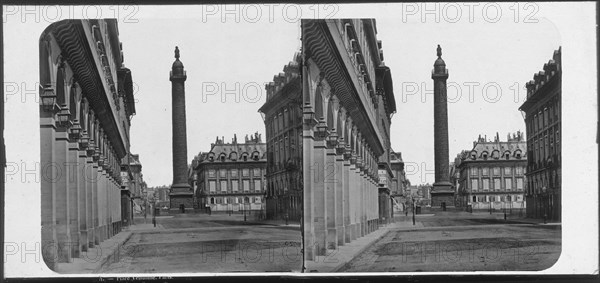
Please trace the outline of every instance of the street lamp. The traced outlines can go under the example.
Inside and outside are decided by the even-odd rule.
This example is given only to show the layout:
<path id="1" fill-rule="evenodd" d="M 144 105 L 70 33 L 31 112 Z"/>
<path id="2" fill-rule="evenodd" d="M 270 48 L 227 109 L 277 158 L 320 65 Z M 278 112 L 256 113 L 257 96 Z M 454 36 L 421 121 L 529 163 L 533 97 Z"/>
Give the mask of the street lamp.
<path id="1" fill-rule="evenodd" d="M 58 118 L 58 125 L 62 127 L 69 128 L 71 123 L 69 119 L 71 115 L 71 114 L 67 105 L 66 104 L 62 104 L 64 105 L 61 105 L 60 110 L 57 116 Z"/>
<path id="2" fill-rule="evenodd" d="M 414 196 L 411 196 L 412 202 L 412 220 L 414 226 L 415 224 L 415 201 Z"/>
<path id="3" fill-rule="evenodd" d="M 54 91 L 51 84 L 46 84 L 43 89 L 42 95 L 41 96 L 41 100 L 42 108 L 46 111 L 53 111 L 57 106 L 56 104 L 57 96 Z"/>
<path id="4" fill-rule="evenodd" d="M 315 134 L 320 140 L 325 139 L 329 134 L 327 127 L 327 125 L 324 117 L 321 117 L 321 118 L 317 127 L 316 126 L 317 130 Z"/>

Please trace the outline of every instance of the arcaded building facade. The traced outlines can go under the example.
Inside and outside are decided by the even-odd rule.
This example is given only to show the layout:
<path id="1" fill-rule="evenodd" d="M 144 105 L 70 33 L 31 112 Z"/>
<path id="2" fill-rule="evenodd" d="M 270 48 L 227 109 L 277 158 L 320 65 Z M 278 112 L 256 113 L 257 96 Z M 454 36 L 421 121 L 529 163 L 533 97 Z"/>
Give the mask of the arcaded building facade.
<path id="1" fill-rule="evenodd" d="M 469 205 L 475 210 L 493 210 L 519 211 L 524 212 L 526 205 L 524 201 L 526 167 L 527 163 L 527 146 L 522 132 L 517 132 L 507 136 L 507 141 L 501 141 L 497 134 L 493 141 L 481 136 L 473 144 L 473 148 L 460 153 L 455 160 L 455 166 L 458 173 L 458 194 L 457 203 L 463 210 Z"/>
<path id="2" fill-rule="evenodd" d="M 122 205 L 131 205 L 128 187 L 122 187 L 121 171 L 123 158 L 129 153 L 130 141 L 129 129 L 132 116 L 135 112 L 131 72 L 123 64 L 123 55 L 116 19 L 98 20 L 64 20 L 52 24 L 44 30 L 39 40 L 40 76 L 40 131 L 42 175 L 47 177 L 41 179 L 41 214 L 43 258 L 50 268 L 55 268 L 57 263 L 67 262 L 119 232 L 123 225 Z M 132 211 L 129 206 L 125 211 Z"/>
<path id="3" fill-rule="evenodd" d="M 375 19 L 341 19 L 337 20 L 305 20 L 301 21 L 302 37 L 302 58 L 300 71 L 302 76 L 303 128 L 302 154 L 303 158 L 303 220 L 305 256 L 307 260 L 315 260 L 316 255 L 325 255 L 327 250 L 348 243 L 377 229 L 379 224 L 380 186 L 379 168 L 381 163 L 389 162 L 389 158 L 379 159 L 383 155 L 389 153 L 389 118 L 393 94 L 391 90 L 378 91 L 377 87 L 384 86 L 376 81 L 386 77 L 386 72 L 380 43 L 376 37 Z"/>
<path id="4" fill-rule="evenodd" d="M 266 133 L 267 159 L 267 170 L 266 179 L 267 183 L 266 200 L 266 219 L 285 219 L 293 221 L 300 221 L 302 214 L 303 187 L 302 156 L 302 96 L 301 88 L 302 82 L 299 67 L 301 59 L 300 53 L 296 53 L 292 61 L 285 65 L 282 72 L 273 77 L 273 81 L 266 85 L 267 98 L 265 103 L 259 110 L 264 118 Z"/>
<path id="5" fill-rule="evenodd" d="M 262 142 L 260 134 L 256 133 L 250 137 L 246 136 L 245 143 L 238 143 L 236 135 L 230 143 L 225 143 L 223 138 L 218 139 L 212 144 L 209 152 L 200 154 L 196 157 L 195 166 L 197 187 L 196 191 L 199 207 L 203 211 L 209 213 L 260 213 L 264 214 L 266 207 L 264 199 L 266 184 L 265 180 L 266 168 L 266 145 Z"/>
<path id="6" fill-rule="evenodd" d="M 527 144 L 530 150 L 528 154 L 526 199 L 527 205 L 527 216 L 534 218 L 544 218 L 557 221 L 561 220 L 561 198 L 562 194 L 561 187 L 561 78 L 562 74 L 561 55 L 561 47 L 554 51 L 553 58 L 543 65 L 543 70 L 535 74 L 532 80 L 526 84 L 527 92 L 527 99 L 519 109 L 524 113 L 527 137 Z"/>

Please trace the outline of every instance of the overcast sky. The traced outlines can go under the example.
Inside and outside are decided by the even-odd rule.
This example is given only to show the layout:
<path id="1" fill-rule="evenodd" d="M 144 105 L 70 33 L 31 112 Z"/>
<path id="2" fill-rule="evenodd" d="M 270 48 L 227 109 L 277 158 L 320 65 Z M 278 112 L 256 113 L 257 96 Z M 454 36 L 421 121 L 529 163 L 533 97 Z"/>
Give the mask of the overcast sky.
<path id="1" fill-rule="evenodd" d="M 433 183 L 433 110 L 431 70 L 436 57 L 436 46 L 440 43 L 449 70 L 448 107 L 450 162 L 462 150 L 470 149 L 478 134 L 487 135 L 491 140 L 497 131 L 503 141 L 509 132 L 524 131 L 524 121 L 518 109 L 525 97 L 524 83 L 548 61 L 562 42 L 554 22 L 545 15 L 555 12 L 555 8 L 538 4 L 527 6 L 521 4 L 472 4 L 407 4 L 381 5 L 377 8 L 363 5 L 304 6 L 302 11 L 295 5 L 216 6 L 166 7 L 147 6 L 135 7 L 115 6 L 83 10 L 70 8 L 63 9 L 41 8 L 36 16 L 13 8 L 4 11 L 8 38 L 20 38 L 18 42 L 6 41 L 7 48 L 28 49 L 30 54 L 37 54 L 37 36 L 55 17 L 72 15 L 85 18 L 100 15 L 119 18 L 119 29 L 126 66 L 131 69 L 135 84 L 136 114 L 132 121 L 131 136 L 131 151 L 140 154 L 144 177 L 149 186 L 171 184 L 171 90 L 169 76 L 175 45 L 180 46 L 182 63 L 187 71 L 186 94 L 188 161 L 201 151 L 207 151 L 217 135 L 229 142 L 235 133 L 241 141 L 247 133 L 264 132 L 264 124 L 257 110 L 265 101 L 264 85 L 288 63 L 300 46 L 299 17 L 312 18 L 318 13 L 322 17 L 374 17 L 377 22 L 378 39 L 382 40 L 385 64 L 392 69 L 397 110 L 392 120 L 391 141 L 393 150 L 402 152 L 412 184 Z M 7 64 L 13 62 L 27 66 L 21 70 L 29 83 L 37 81 L 37 56 L 21 57 L 6 57 Z"/>
<path id="2" fill-rule="evenodd" d="M 182 63 L 187 71 L 186 94 L 188 161 L 201 151 L 207 151 L 217 135 L 229 142 L 235 133 L 241 141 L 247 133 L 264 132 L 264 124 L 257 110 L 265 101 L 264 85 L 288 63 L 300 46 L 299 18 L 330 17 L 374 17 L 377 22 L 378 39 L 382 41 L 385 63 L 392 70 L 397 110 L 392 120 L 391 141 L 393 150 L 402 152 L 412 184 L 433 183 L 433 104 L 431 72 L 436 56 L 436 46 L 440 43 L 449 70 L 448 107 L 450 162 L 462 150 L 471 149 L 473 141 L 481 134 L 491 139 L 498 131 L 503 141 L 507 134 L 525 130 L 523 119 L 518 109 L 525 97 L 524 84 L 551 58 L 553 53 L 563 42 L 553 17 L 561 8 L 539 4 L 445 4 L 343 5 L 321 5 L 303 6 L 301 11 L 297 5 L 262 5 L 163 7 L 151 6 L 129 7 L 124 6 L 90 7 L 86 9 L 62 8 L 40 8 L 37 15 L 15 7 L 5 9 L 7 49 L 28 50 L 28 54 L 37 54 L 38 35 L 55 18 L 73 16 L 83 18 L 99 15 L 118 18 L 125 65 L 131 69 L 135 84 L 136 114 L 132 121 L 131 136 L 131 151 L 140 154 L 144 177 L 149 186 L 170 184 L 172 180 L 171 159 L 171 90 L 169 76 L 175 45 L 180 46 Z M 7 73 L 7 78 L 27 78 L 25 89 L 38 80 L 37 56 L 8 56 L 4 62 L 21 66 L 16 73 Z M 34 114 L 27 120 L 36 123 Z M 18 109 L 9 107 L 6 112 Z"/>
<path id="3" fill-rule="evenodd" d="M 441 4 L 316 5 L 300 6 L 295 5 L 217 6 L 108 6 L 36 7 L 8 6 L 3 9 L 4 37 L 5 142 L 7 149 L 6 232 L 6 241 L 39 241 L 39 226 L 22 230 L 24 218 L 40 224 L 39 164 L 40 150 L 38 102 L 39 60 L 38 40 L 42 31 L 53 21 L 70 18 L 118 18 L 126 66 L 132 70 L 135 89 L 137 115 L 132 120 L 131 151 L 140 154 L 144 177 L 149 186 L 170 184 L 172 180 L 171 159 L 171 99 L 169 75 L 175 45 L 179 46 L 188 78 L 186 83 L 188 162 L 200 151 L 207 151 L 217 135 L 229 141 L 235 133 L 240 139 L 257 131 L 264 134 L 264 124 L 257 110 L 265 102 L 264 87 L 293 57 L 300 47 L 299 18 L 327 17 L 332 18 L 371 17 L 377 20 L 378 39 L 382 40 L 385 62 L 392 70 L 397 107 L 391 126 L 391 143 L 394 150 L 402 152 L 412 184 L 433 183 L 433 111 L 431 70 L 436 57 L 436 46 L 440 43 L 449 74 L 448 104 L 450 161 L 462 150 L 469 149 L 479 134 L 492 138 L 497 131 L 505 141 L 507 132 L 525 131 L 523 119 L 518 109 L 525 97 L 524 84 L 551 59 L 554 49 L 563 46 L 563 79 L 562 148 L 564 207 L 578 207 L 564 210 L 563 231 L 566 240 L 563 244 L 563 271 L 568 272 L 597 269 L 597 249 L 578 237 L 584 234 L 597 240 L 597 189 L 597 164 L 596 132 L 597 110 L 597 77 L 594 3 L 514 4 L 445 3 Z M 45 271 L 39 264 L 34 268 L 21 266 L 16 260 L 5 264 L 9 276 L 20 270 L 30 275 Z M 579 227 L 590 227 L 590 233 L 578 233 Z M 31 209 L 21 209 L 24 203 L 31 204 Z M 221 101 L 224 88 L 230 91 Z M 584 256 L 573 255 L 575 251 L 585 252 Z M 594 225 L 581 225 L 584 219 Z M 502 89 L 499 97 L 496 87 Z"/>

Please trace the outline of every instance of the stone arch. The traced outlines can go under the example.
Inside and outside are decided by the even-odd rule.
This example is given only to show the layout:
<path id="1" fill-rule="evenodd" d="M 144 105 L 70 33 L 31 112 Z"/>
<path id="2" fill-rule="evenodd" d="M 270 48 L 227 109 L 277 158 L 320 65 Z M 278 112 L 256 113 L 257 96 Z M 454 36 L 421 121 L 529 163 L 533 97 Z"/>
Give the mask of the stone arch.
<path id="1" fill-rule="evenodd" d="M 334 116 L 335 118 L 334 106 L 334 102 L 332 98 L 327 100 L 327 106 L 326 121 L 328 130 L 332 131 L 333 130 L 335 129 Z"/>
<path id="2" fill-rule="evenodd" d="M 59 67 L 57 71 L 56 78 L 56 101 L 59 106 L 67 105 L 68 99 L 68 93 L 66 87 L 66 73 L 64 67 Z"/>
<path id="3" fill-rule="evenodd" d="M 69 108 L 71 112 L 71 120 L 80 122 L 81 123 L 80 117 L 82 96 L 81 89 L 78 83 L 75 82 L 71 84 L 70 90 L 70 103 Z"/>
<path id="4" fill-rule="evenodd" d="M 337 114 L 336 126 L 336 130 L 339 138 L 344 138 L 344 134 L 345 128 L 346 128 L 344 124 L 345 118 L 345 114 L 343 108 L 339 107 Z"/>
<path id="5" fill-rule="evenodd" d="M 41 37 L 44 39 L 39 41 L 40 47 L 39 45 L 40 55 L 39 61 L 40 63 L 40 87 L 44 87 L 52 84 L 53 72 L 53 68 L 54 64 L 52 64 L 52 57 L 50 53 L 50 43 L 47 37 L 48 36 L 44 34 Z"/>
<path id="6" fill-rule="evenodd" d="M 314 100 L 315 102 L 315 118 L 319 120 L 324 117 L 323 105 L 322 88 L 321 86 L 318 86 L 315 92 Z"/>

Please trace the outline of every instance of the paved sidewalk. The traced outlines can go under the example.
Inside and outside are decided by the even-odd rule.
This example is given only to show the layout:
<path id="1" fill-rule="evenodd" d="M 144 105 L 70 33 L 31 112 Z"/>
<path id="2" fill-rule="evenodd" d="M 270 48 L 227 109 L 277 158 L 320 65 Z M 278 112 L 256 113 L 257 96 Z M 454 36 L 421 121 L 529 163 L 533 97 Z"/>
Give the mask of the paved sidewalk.
<path id="1" fill-rule="evenodd" d="M 396 222 L 381 227 L 377 230 L 342 246 L 338 246 L 337 250 L 328 250 L 326 256 L 317 256 L 314 261 L 305 261 L 306 272 L 331 273 L 336 272 L 344 267 L 348 263 L 357 256 L 386 234 L 392 229 L 398 228 L 407 225 L 405 222 Z M 408 223 L 412 226 L 412 222 Z"/>
<path id="2" fill-rule="evenodd" d="M 140 224 L 136 224 L 123 228 L 122 231 L 92 248 L 88 248 L 88 252 L 82 252 L 80 258 L 73 258 L 73 261 L 69 263 L 58 263 L 55 272 L 63 274 L 83 274 L 98 273 L 106 264 L 115 260 L 115 257 L 119 257 L 119 251 L 130 238 L 134 232 L 144 232 L 164 230 L 161 224 L 157 224 L 157 228 L 151 223 L 143 223 L 143 221 L 139 221 Z"/>
<path id="3" fill-rule="evenodd" d="M 88 248 L 88 252 L 82 252 L 80 258 L 73 258 L 73 261 L 69 263 L 58 263 L 55 270 L 57 273 L 64 274 L 83 274 L 98 273 L 102 266 L 113 259 L 119 254 L 119 248 L 131 237 L 132 232 L 124 230 L 119 233 L 97 245 L 93 248 Z"/>

